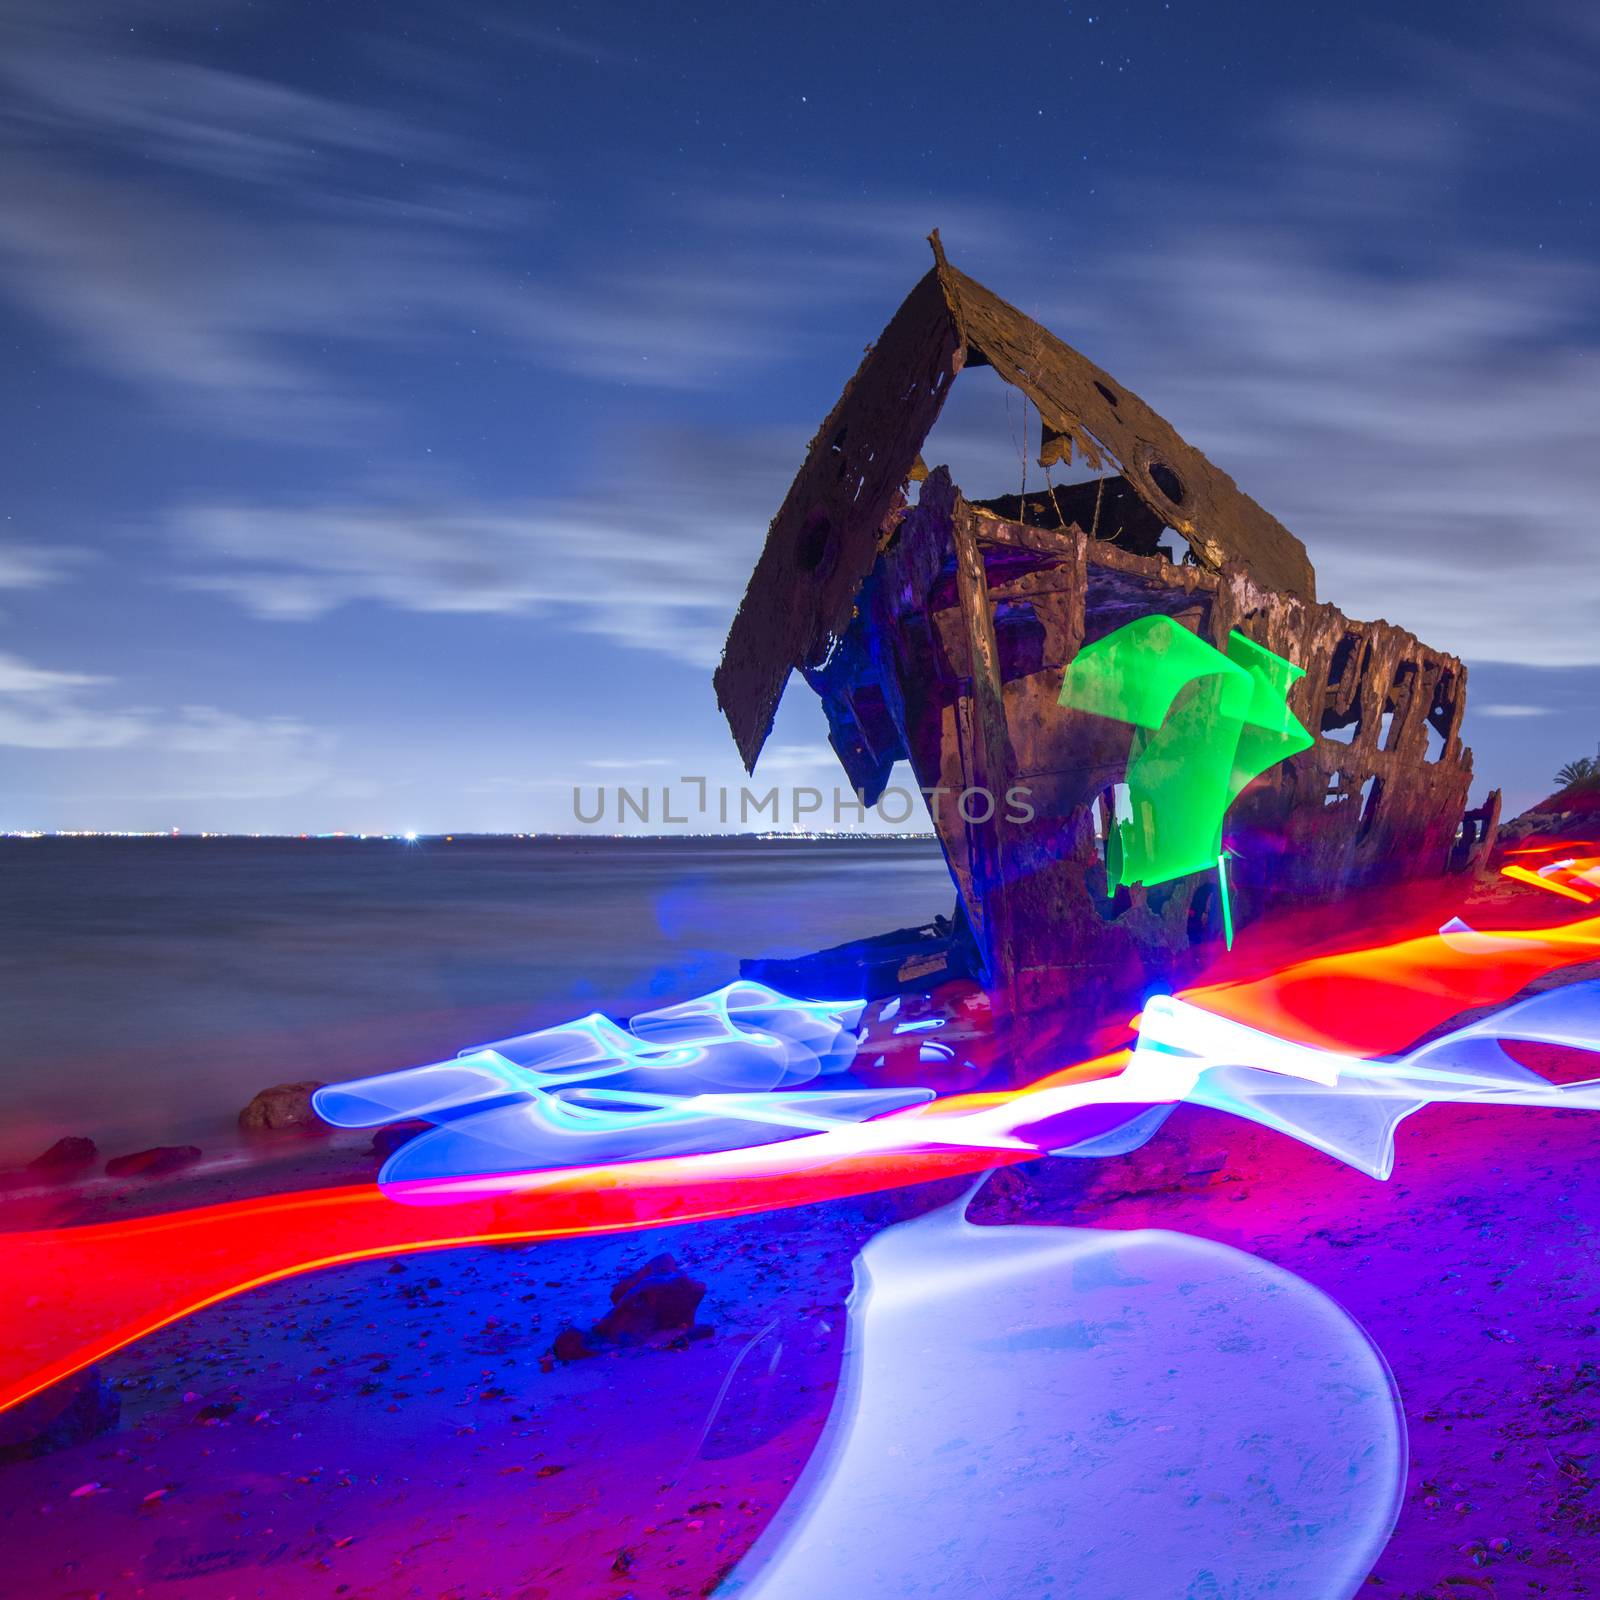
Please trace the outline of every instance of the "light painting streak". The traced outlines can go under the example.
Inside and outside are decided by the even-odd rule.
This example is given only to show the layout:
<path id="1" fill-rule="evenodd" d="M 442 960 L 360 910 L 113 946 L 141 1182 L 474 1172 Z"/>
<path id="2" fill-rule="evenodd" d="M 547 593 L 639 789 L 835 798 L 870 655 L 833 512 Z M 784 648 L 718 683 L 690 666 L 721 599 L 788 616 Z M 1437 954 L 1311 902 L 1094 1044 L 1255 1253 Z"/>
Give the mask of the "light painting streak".
<path id="1" fill-rule="evenodd" d="M 364 1128 L 417 1117 L 436 1125 L 393 1152 L 378 1175 L 380 1187 L 402 1200 L 427 1181 L 506 1169 L 548 1169 L 709 1152 L 839 1128 L 935 1098 L 931 1088 L 811 1087 L 822 1077 L 839 1078 L 854 1062 L 864 1001 L 826 1002 L 796 1000 L 759 983 L 743 980 L 708 995 L 632 1017 L 625 1028 L 598 1014 L 467 1051 L 454 1060 L 328 1085 L 312 1096 L 316 1112 L 334 1126 Z"/>
<path id="2" fill-rule="evenodd" d="M 1563 859 L 1532 870 L 1515 863 L 1502 867 L 1501 875 L 1512 880 L 1529 884 L 1584 904 L 1593 904 L 1600 896 L 1578 887 L 1579 883 L 1600 888 L 1600 857 Z"/>
<path id="3" fill-rule="evenodd" d="M 148 1218 L 0 1235 L 0 1410 L 183 1316 L 258 1286 L 340 1263 L 416 1251 L 625 1231 L 803 1205 L 1031 1159 L 1041 1147 L 1033 1126 L 1054 1119 L 1047 1148 L 1091 1147 L 1151 1104 L 1128 1105 L 1139 1078 L 1111 1087 L 1130 1056 L 1118 1053 L 1056 1072 L 1020 1089 L 957 1096 L 844 1128 L 756 1147 L 566 1170 L 501 1174 L 490 1189 L 436 1193 L 450 1204 L 402 1205 L 370 1184 L 230 1202 Z M 1493 955 L 1462 948 L 1439 932 L 1291 963 L 1261 977 L 1200 987 L 1184 993 L 1193 1006 L 1272 1036 L 1286 1050 L 1299 1043 L 1357 1058 L 1400 1048 L 1468 1007 L 1502 1003 L 1543 973 L 1600 955 L 1600 917 L 1556 928 L 1496 931 Z M 1538 1090 L 1471 1084 L 1442 1085 L 1466 1098 L 1536 1095 Z M 1032 1141 L 1026 1149 L 954 1142 L 1000 1134 Z M 1163 1092 L 1199 1067 L 1178 1059 L 1164 1065 Z M 1049 1093 L 1075 1085 L 1094 1091 L 1069 1107 Z M 1068 1108 L 1079 1121 L 1064 1132 L 1058 1117 Z M 440 1190 L 484 1180 L 445 1180 Z"/>
<path id="4" fill-rule="evenodd" d="M 1386 1365 L 1358 1325 L 1326 1296 L 1285 1270 L 1225 1245 L 1149 1228 L 1125 1232 L 1047 1226 L 973 1227 L 961 1204 L 874 1235 L 857 1257 L 842 1377 L 821 1442 L 778 1515 L 718 1594 L 747 1600 L 880 1599 L 914 1595 L 927 1600 L 1139 1600 L 1226 1595 L 1235 1600 L 1341 1600 L 1358 1592 L 1395 1523 L 1406 1466 L 1403 1415 Z"/>

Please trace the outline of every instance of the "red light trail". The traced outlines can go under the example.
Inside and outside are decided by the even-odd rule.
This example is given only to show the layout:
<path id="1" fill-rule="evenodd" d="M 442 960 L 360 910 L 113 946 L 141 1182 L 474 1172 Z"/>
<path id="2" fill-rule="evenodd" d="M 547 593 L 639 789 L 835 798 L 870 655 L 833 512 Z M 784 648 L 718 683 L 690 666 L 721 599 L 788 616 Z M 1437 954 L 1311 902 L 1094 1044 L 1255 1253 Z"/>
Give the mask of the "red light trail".
<path id="1" fill-rule="evenodd" d="M 1128 1057 L 1120 1050 L 1045 1076 L 1018 1089 L 959 1095 L 876 1119 L 873 1128 L 904 1130 L 904 1144 L 860 1149 L 853 1128 L 737 1150 L 501 1177 L 498 1192 L 449 1204 L 403 1205 L 369 1184 L 233 1201 L 135 1220 L 0 1234 L 0 1410 L 9 1407 L 156 1330 L 252 1288 L 336 1264 L 411 1252 L 628 1231 L 805 1205 L 1033 1159 L 1038 1150 L 939 1145 L 928 1140 L 925 1121 L 1018 1100 L 1065 1083 L 1115 1074 Z M 1289 962 L 1254 978 L 1201 985 L 1181 994 L 1191 1004 L 1288 1040 L 1367 1056 L 1396 1051 L 1470 1007 L 1503 1003 L 1540 975 L 1600 955 L 1600 916 L 1562 925 L 1482 934 L 1446 930 Z"/>

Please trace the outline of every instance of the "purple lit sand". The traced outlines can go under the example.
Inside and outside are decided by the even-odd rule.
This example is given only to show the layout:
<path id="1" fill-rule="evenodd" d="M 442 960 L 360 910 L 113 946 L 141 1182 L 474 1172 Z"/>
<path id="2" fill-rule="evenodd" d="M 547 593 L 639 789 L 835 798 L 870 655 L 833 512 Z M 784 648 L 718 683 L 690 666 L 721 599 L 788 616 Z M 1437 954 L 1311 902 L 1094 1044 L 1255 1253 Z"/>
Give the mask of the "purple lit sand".
<path id="1" fill-rule="evenodd" d="M 253 1293 L 150 1338 L 102 1366 L 124 1403 L 118 1430 L 40 1459 L 0 1467 L 0 1592 L 8 1595 L 373 1596 L 653 1597 L 706 1595 L 752 1547 L 807 1464 L 836 1391 L 853 1255 L 881 1227 L 952 1199 L 955 1189 L 939 1184 L 876 1199 L 611 1239 L 456 1252 L 341 1268 Z M 1400 1597 L 1586 1595 L 1600 1591 L 1600 1502 L 1592 1489 L 1590 1441 L 1600 1423 L 1600 1175 L 1586 1113 L 1435 1106 L 1401 1126 L 1395 1177 L 1380 1184 L 1314 1151 L 1211 1111 L 1182 1107 L 1140 1152 L 1107 1160 L 1037 1162 L 994 1177 L 972 1212 L 975 1222 L 1167 1229 L 1235 1246 L 1304 1278 L 1355 1317 L 1392 1366 L 1409 1430 L 1410 1464 L 1398 1527 L 1364 1591 Z M 612 1286 L 662 1251 L 708 1288 L 697 1315 L 710 1337 L 671 1332 L 566 1364 L 546 1355 L 560 1331 L 604 1316 Z M 78 1204 L 78 1220 L 276 1186 L 371 1180 L 371 1158 L 333 1142 L 277 1166 L 183 1175 L 137 1199 L 96 1194 Z M 1576 1056 L 1524 1056 L 1558 1079 L 1581 1070 Z"/>

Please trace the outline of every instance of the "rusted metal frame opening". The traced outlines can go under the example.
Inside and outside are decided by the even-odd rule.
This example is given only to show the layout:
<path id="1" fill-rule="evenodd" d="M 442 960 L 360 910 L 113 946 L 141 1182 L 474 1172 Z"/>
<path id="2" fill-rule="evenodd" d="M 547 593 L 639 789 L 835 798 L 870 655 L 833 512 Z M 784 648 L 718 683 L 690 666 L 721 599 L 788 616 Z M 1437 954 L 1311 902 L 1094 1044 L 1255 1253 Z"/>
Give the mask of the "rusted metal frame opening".
<path id="1" fill-rule="evenodd" d="M 1378 748 L 1387 754 L 1399 751 L 1410 743 L 1414 726 L 1422 720 L 1417 715 L 1422 670 L 1418 660 L 1401 659 L 1395 667 L 1381 701 L 1378 734 Z"/>
<path id="2" fill-rule="evenodd" d="M 1375 771 L 1367 776 L 1360 789 L 1361 808 L 1356 828 L 1356 838 L 1358 845 L 1370 844 L 1375 837 L 1374 831 L 1383 802 L 1384 779 Z"/>
<path id="3" fill-rule="evenodd" d="M 1425 720 L 1427 728 L 1438 740 L 1437 747 L 1433 747 L 1431 738 L 1428 760 L 1443 763 L 1458 747 L 1460 725 L 1464 708 L 1464 667 L 1459 673 L 1447 665 L 1439 664 L 1430 703 Z"/>
<path id="4" fill-rule="evenodd" d="M 1486 864 L 1496 842 L 1502 803 L 1502 792 L 1497 788 L 1490 792 L 1483 803 L 1464 812 L 1448 858 L 1448 870 L 1455 872 L 1476 872 Z"/>
<path id="5" fill-rule="evenodd" d="M 1051 485 L 1034 493 L 1001 495 L 973 502 L 975 508 L 1015 524 L 1044 531 L 1075 528 L 1091 537 L 1141 556 L 1173 560 L 1172 548 L 1161 541 L 1171 531 L 1169 525 L 1153 512 L 1122 475 L 1110 475 L 1075 484 Z"/>
<path id="6" fill-rule="evenodd" d="M 1352 747 L 1361 742 L 1365 723 L 1363 693 L 1371 641 L 1361 632 L 1349 630 L 1342 636 L 1329 661 L 1318 726 L 1321 738 Z"/>

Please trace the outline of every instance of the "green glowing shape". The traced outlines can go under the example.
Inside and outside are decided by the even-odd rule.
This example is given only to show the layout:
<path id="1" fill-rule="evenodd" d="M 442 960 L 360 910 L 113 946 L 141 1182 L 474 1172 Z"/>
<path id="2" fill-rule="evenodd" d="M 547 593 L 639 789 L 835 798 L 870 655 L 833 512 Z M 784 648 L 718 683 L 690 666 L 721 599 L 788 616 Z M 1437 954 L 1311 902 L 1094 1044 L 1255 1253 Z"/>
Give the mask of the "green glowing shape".
<path id="1" fill-rule="evenodd" d="M 1059 701 L 1063 706 L 1135 724 L 1126 777 L 1129 815 L 1118 815 L 1108 826 L 1106 845 L 1108 894 L 1119 885 L 1157 884 L 1219 865 L 1223 815 L 1247 784 L 1271 766 L 1312 745 L 1312 736 L 1287 707 L 1287 692 L 1304 670 L 1232 631 L 1225 654 L 1166 616 L 1143 616 L 1084 648 L 1066 670 Z"/>

